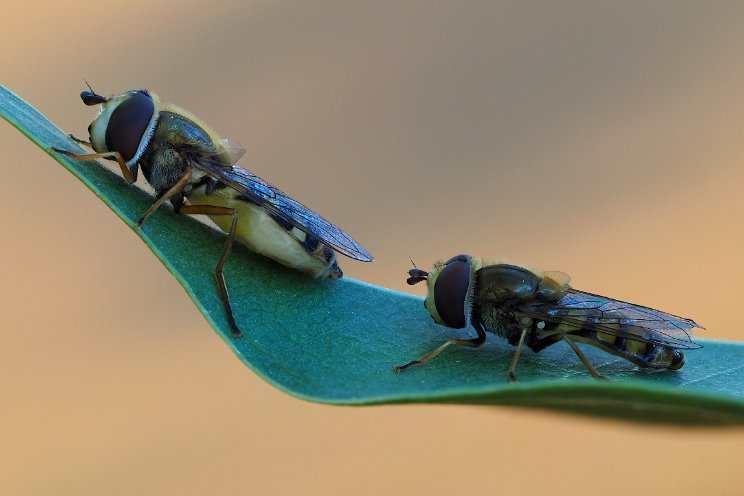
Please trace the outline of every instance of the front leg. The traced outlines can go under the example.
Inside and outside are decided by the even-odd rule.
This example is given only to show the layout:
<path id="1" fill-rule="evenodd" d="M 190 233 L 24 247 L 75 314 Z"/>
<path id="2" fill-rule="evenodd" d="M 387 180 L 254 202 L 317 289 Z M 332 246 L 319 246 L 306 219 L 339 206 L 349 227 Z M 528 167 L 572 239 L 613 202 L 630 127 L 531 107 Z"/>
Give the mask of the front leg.
<path id="1" fill-rule="evenodd" d="M 78 138 L 72 134 L 68 134 L 69 138 L 76 142 L 77 143 L 82 145 L 88 148 L 93 148 L 91 143 L 87 141 Z"/>
<path id="2" fill-rule="evenodd" d="M 50 150 L 64 155 L 75 160 L 94 160 L 104 158 L 114 158 L 117 162 L 126 181 L 131 184 L 135 182 L 138 169 L 135 167 L 133 171 L 128 168 L 122 155 L 118 151 L 100 153 L 86 154 L 76 154 L 72 152 L 54 147 Z M 72 138 L 77 142 L 77 138 Z M 87 142 L 83 142 L 83 144 L 87 144 Z"/>
<path id="3" fill-rule="evenodd" d="M 477 333 L 477 337 L 470 339 L 454 339 L 447 341 L 426 355 L 403 365 L 393 367 L 393 372 L 398 373 L 410 367 L 423 364 L 439 355 L 442 351 L 451 345 L 456 345 L 470 347 L 478 347 L 485 343 L 486 339 L 486 334 L 481 325 L 474 321 L 473 323 Z"/>

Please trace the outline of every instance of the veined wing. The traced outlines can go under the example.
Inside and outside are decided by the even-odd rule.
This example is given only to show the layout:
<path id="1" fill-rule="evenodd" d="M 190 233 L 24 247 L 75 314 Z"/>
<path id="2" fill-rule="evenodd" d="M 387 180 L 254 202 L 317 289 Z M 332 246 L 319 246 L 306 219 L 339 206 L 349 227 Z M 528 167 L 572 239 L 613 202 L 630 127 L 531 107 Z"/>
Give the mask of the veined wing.
<path id="1" fill-rule="evenodd" d="M 702 346 L 691 341 L 692 328 L 704 328 L 693 320 L 676 316 L 657 310 L 590 293 L 569 289 L 566 295 L 556 302 L 537 302 L 521 305 L 517 311 L 536 320 L 545 320 L 551 322 L 560 322 L 579 329 L 599 331 L 633 340 L 656 344 L 679 349 L 694 349 Z"/>
<path id="2" fill-rule="evenodd" d="M 227 165 L 216 161 L 202 158 L 192 158 L 193 165 L 215 179 L 225 184 L 239 192 L 272 214 L 280 217 L 304 232 L 317 238 L 323 243 L 342 254 L 354 259 L 362 261 L 372 261 L 373 257 L 358 243 L 349 235 L 316 213 L 286 195 L 280 190 L 261 178 L 239 167 Z"/>

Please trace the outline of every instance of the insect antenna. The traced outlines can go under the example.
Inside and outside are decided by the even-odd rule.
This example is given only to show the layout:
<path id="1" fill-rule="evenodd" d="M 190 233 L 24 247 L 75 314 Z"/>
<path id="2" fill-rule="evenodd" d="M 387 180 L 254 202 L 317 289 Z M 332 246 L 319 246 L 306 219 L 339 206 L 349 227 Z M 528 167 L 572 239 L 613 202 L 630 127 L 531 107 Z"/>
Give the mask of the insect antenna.
<path id="1" fill-rule="evenodd" d="M 408 271 L 409 276 L 407 279 L 407 284 L 412 285 L 419 283 L 419 282 L 427 280 L 428 272 L 421 269 L 418 269 L 414 262 L 414 268 Z"/>
<path id="2" fill-rule="evenodd" d="M 90 91 L 85 91 L 81 92 L 80 96 L 86 106 L 91 106 L 105 103 L 108 99 L 105 97 L 97 94 L 92 88 L 88 82 L 84 79 L 86 85 Z"/>

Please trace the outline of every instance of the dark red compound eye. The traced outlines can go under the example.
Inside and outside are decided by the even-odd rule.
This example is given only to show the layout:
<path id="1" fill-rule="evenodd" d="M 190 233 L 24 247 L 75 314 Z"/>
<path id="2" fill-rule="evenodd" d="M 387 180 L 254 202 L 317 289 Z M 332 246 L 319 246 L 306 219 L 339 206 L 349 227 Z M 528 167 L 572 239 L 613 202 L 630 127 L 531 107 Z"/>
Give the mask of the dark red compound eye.
<path id="1" fill-rule="evenodd" d="M 118 105 L 110 116 L 105 136 L 107 149 L 111 151 L 118 151 L 127 162 L 135 156 L 152 117 L 154 112 L 154 105 L 150 96 L 145 93 L 137 93 Z"/>
<path id="2" fill-rule="evenodd" d="M 448 327 L 457 328 L 461 328 L 465 327 L 465 300 L 470 280 L 470 264 L 465 260 L 456 257 L 443 268 L 437 278 L 434 289 L 434 302 L 437 310 L 442 320 Z"/>

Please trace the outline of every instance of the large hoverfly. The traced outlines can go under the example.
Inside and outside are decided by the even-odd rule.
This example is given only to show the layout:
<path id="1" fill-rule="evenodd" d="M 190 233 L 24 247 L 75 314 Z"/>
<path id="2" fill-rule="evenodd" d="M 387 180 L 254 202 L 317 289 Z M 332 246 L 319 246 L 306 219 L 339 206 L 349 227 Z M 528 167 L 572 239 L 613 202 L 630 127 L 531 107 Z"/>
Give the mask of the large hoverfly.
<path id="1" fill-rule="evenodd" d="M 161 103 L 157 95 L 145 90 L 134 90 L 106 97 L 97 94 L 90 87 L 81 93 L 80 98 L 88 106 L 101 105 L 99 112 L 88 128 L 91 141 L 70 138 L 93 149 L 96 153 L 80 154 L 54 148 L 56 152 L 78 160 L 105 159 L 116 160 L 125 179 L 130 183 L 135 182 L 140 168 L 157 195 L 157 200 L 137 221 L 138 227 L 164 203 L 170 202 L 177 214 L 205 214 L 228 234 L 215 271 L 219 292 L 234 334 L 237 338 L 242 334 L 235 321 L 223 275 L 223 269 L 235 238 L 252 250 L 287 266 L 320 278 L 340 278 L 343 274 L 336 261 L 334 250 L 353 259 L 372 262 L 373 257 L 349 235 L 259 177 L 233 164 L 245 151 L 232 141 L 220 139 L 211 128 L 186 111 L 175 106 Z"/>
<path id="2" fill-rule="evenodd" d="M 426 281 L 428 292 L 424 305 L 436 323 L 453 328 L 470 328 L 477 334 L 474 338 L 449 340 L 420 359 L 392 368 L 396 372 L 429 361 L 451 345 L 478 347 L 486 341 L 486 332 L 495 333 L 517 348 L 507 374 L 510 381 L 517 381 L 515 372 L 522 348 L 526 346 L 537 352 L 560 341 L 566 341 L 593 377 L 605 380 L 575 343 L 581 341 L 628 360 L 641 367 L 676 370 L 684 365 L 683 350 L 701 348 L 690 340 L 692 328 L 703 328 L 694 321 L 649 308 L 574 289 L 569 285 L 569 276 L 561 272 L 546 272 L 506 263 L 489 261 L 467 255 L 458 255 L 443 263 L 437 262 L 430 273 L 415 267 L 409 271 L 408 285 Z"/>

